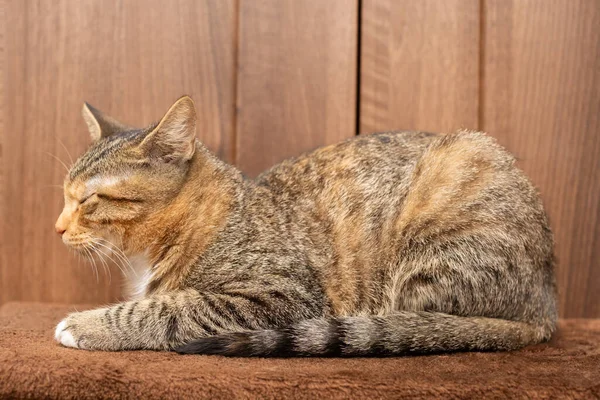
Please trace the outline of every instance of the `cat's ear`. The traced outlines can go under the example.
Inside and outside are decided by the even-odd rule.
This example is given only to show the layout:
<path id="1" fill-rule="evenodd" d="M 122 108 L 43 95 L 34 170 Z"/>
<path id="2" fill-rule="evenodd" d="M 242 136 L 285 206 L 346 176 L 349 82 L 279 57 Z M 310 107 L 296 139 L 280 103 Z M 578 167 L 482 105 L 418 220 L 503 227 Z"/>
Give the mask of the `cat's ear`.
<path id="1" fill-rule="evenodd" d="M 100 111 L 86 102 L 85 102 L 82 109 L 82 115 L 87 125 L 92 141 L 96 141 L 102 138 L 110 136 L 115 133 L 134 129 L 121 123 L 110 117 L 105 115 Z"/>
<path id="2" fill-rule="evenodd" d="M 195 150 L 195 138 L 196 116 L 195 107 L 192 99 L 188 96 L 183 96 L 173 104 L 159 123 L 146 137 L 140 145 L 141 149 L 147 154 L 160 158 L 166 161 L 185 161 L 191 159 Z"/>

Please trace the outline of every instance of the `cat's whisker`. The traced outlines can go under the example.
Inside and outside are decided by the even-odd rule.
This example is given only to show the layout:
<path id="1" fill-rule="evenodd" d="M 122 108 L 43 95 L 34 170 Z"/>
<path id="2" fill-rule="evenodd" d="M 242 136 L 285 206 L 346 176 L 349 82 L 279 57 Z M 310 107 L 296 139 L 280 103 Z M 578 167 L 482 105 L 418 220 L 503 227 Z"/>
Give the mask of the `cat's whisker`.
<path id="1" fill-rule="evenodd" d="M 57 137 L 59 143 L 63 148 L 66 152 L 69 157 L 71 165 L 71 167 L 74 163 L 73 159 L 70 153 L 67 148 L 64 144 L 61 139 Z"/>
<path id="2" fill-rule="evenodd" d="M 102 263 L 103 269 L 105 273 L 105 275 L 107 275 L 109 279 L 109 285 L 112 281 L 112 275 L 110 271 L 110 269 L 106 261 L 103 256 L 98 253 L 100 260 Z"/>
<path id="3" fill-rule="evenodd" d="M 137 275 L 137 274 L 131 263 L 122 250 L 117 246 L 113 243 L 106 239 L 100 238 L 96 238 L 97 242 L 96 243 L 102 246 L 107 248 L 109 250 L 125 264 L 129 269 L 132 273 L 133 275 Z M 110 247 L 103 244 L 102 244 L 102 241 L 106 242 L 112 246 Z"/>
<path id="4" fill-rule="evenodd" d="M 74 251 L 75 254 L 77 254 L 79 264 L 84 264 L 86 259 L 89 263 L 89 261 L 88 257 L 84 255 L 83 258 L 85 259 L 82 259 L 82 254 L 78 251 Z"/>
<path id="5" fill-rule="evenodd" d="M 91 265 L 93 270 L 94 270 L 96 277 L 97 283 L 99 283 L 99 279 L 97 267 L 93 258 L 93 256 L 91 252 L 88 248 L 83 247 L 83 251 L 85 252 L 85 257 L 89 262 Z"/>
<path id="6" fill-rule="evenodd" d="M 86 254 L 84 256 L 88 263 L 89 263 L 92 270 L 93 272 L 94 270 L 94 268 L 89 254 L 88 254 L 86 249 L 82 250 L 85 251 Z"/>
<path id="7" fill-rule="evenodd" d="M 94 250 L 100 254 L 102 254 L 109 258 L 113 263 L 117 265 L 117 266 L 124 275 L 127 275 L 126 272 L 119 263 L 108 254 L 101 250 L 100 248 L 93 246 Z M 94 244 L 103 246 L 109 249 L 109 250 L 111 249 L 106 246 L 105 246 L 98 242 L 94 241 Z"/>
<path id="8" fill-rule="evenodd" d="M 45 152 L 47 155 L 53 158 L 59 162 L 65 169 L 67 173 L 69 172 L 69 168 L 67 166 L 61 159 L 54 155 L 48 152 Z"/>
<path id="9" fill-rule="evenodd" d="M 99 283 L 99 276 L 97 266 L 93 257 L 87 248 L 84 248 L 84 250 L 89 256 L 89 258 L 92 263 L 93 269 L 95 273 L 97 283 Z"/>
<path id="10" fill-rule="evenodd" d="M 116 255 L 122 259 L 133 275 L 133 276 L 137 276 L 137 272 L 134 268 L 131 262 L 127 257 L 123 251 L 119 248 L 115 246 L 115 255 Z"/>
<path id="11" fill-rule="evenodd" d="M 94 267 L 96 279 L 96 282 L 99 283 L 99 272 L 97 264 L 95 258 L 92 257 L 92 262 Z"/>
<path id="12" fill-rule="evenodd" d="M 109 280 L 109 285 L 112 281 L 112 273 L 110 268 L 108 264 L 104 258 L 102 257 L 103 264 L 105 272 L 105 275 L 107 275 Z"/>
<path id="13" fill-rule="evenodd" d="M 72 256 L 72 254 L 76 254 L 78 259 L 78 263 L 81 264 L 82 262 L 81 258 L 81 254 L 78 252 L 73 251 L 71 248 L 68 248 L 69 251 L 69 255 Z"/>
<path id="14" fill-rule="evenodd" d="M 90 247 L 91 250 L 97 258 L 98 258 L 102 261 L 101 262 L 107 263 L 106 262 L 104 259 L 105 254 L 99 251 L 99 250 L 96 246 L 92 244 Z M 106 275 L 106 269 L 104 269 Z M 103 268 L 105 268 L 104 265 L 103 263 Z M 110 272 L 110 267 L 109 270 Z"/>
<path id="15" fill-rule="evenodd" d="M 131 262 L 125 253 L 123 249 L 124 245 L 123 243 L 123 239 L 122 237 L 119 239 L 120 245 L 118 246 L 111 242 L 107 240 L 110 244 L 116 248 L 121 254 L 123 258 L 125 258 L 134 276 L 137 276 L 137 272 L 133 266 Z"/>

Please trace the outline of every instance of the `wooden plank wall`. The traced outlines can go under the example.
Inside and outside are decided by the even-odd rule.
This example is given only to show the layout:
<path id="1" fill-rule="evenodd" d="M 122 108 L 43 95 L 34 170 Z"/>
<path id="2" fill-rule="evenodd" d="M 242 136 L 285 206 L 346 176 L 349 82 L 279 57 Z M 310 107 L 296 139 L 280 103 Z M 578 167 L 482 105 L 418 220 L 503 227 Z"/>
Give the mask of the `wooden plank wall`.
<path id="1" fill-rule="evenodd" d="M 363 0 L 361 18 L 360 133 L 392 129 L 417 130 L 436 132 L 451 131 L 463 127 L 477 127 L 478 119 L 480 25 L 480 0 Z"/>
<path id="2" fill-rule="evenodd" d="M 60 186 L 65 171 L 47 152 L 66 161 L 84 151 L 89 139 L 79 113 L 84 99 L 125 122 L 141 126 L 157 119 L 180 94 L 187 93 L 194 97 L 200 118 L 198 136 L 223 158 L 238 165 L 250 177 L 283 158 L 360 133 L 396 129 L 447 131 L 464 128 L 487 130 L 520 157 L 520 165 L 538 185 L 551 216 L 557 242 L 561 315 L 571 317 L 600 317 L 600 174 L 600 13 L 599 0 L 202 0 L 158 1 L 0 0 L 0 303 L 12 300 L 71 302 L 107 302 L 119 297 L 119 279 L 95 278 L 89 266 L 70 255 L 51 229 L 62 205 Z"/>
<path id="3" fill-rule="evenodd" d="M 356 113 L 356 78 L 358 27 L 358 0 L 240 0 L 240 19 L 237 104 L 237 132 L 236 161 L 238 166 L 250 176 L 255 176 L 268 167 L 284 159 L 319 146 L 336 142 L 355 135 Z"/>
<path id="4" fill-rule="evenodd" d="M 520 165 L 539 188 L 550 216 L 557 243 L 560 314 L 566 317 L 600 317 L 600 172 L 600 20 L 600 2 L 596 0 L 489 0 L 461 1 L 362 0 L 361 44 L 360 133 L 394 129 L 412 129 L 448 132 L 461 127 L 487 131 L 518 156 Z"/>

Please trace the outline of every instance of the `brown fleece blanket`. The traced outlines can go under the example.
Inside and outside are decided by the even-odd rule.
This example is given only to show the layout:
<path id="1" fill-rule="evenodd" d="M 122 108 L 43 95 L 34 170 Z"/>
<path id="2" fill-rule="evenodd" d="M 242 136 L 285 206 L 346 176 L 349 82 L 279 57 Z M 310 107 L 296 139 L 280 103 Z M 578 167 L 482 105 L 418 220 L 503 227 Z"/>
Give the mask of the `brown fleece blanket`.
<path id="1" fill-rule="evenodd" d="M 54 324 L 76 307 L 31 303 L 9 303 L 0 308 L 0 398 L 145 398 L 203 398 L 220 399 L 243 398 L 408 398 L 423 397 L 446 398 L 600 398 L 600 320 L 561 320 L 559 332 L 551 342 L 510 353 L 468 353 L 390 358 L 318 359 L 247 359 L 212 356 L 182 356 L 174 353 L 146 351 L 113 353 L 84 351 L 64 348 L 53 342 Z"/>

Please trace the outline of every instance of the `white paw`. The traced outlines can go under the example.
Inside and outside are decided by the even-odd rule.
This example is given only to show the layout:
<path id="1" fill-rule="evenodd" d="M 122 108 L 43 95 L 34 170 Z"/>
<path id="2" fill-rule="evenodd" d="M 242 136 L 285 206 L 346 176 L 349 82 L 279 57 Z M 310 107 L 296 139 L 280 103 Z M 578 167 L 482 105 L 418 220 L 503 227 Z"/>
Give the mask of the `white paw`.
<path id="1" fill-rule="evenodd" d="M 68 329 L 65 329 L 67 325 L 66 318 L 57 325 L 55 332 L 55 339 L 61 344 L 66 347 L 79 348 L 72 334 Z"/>

